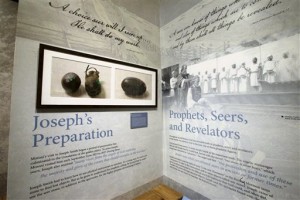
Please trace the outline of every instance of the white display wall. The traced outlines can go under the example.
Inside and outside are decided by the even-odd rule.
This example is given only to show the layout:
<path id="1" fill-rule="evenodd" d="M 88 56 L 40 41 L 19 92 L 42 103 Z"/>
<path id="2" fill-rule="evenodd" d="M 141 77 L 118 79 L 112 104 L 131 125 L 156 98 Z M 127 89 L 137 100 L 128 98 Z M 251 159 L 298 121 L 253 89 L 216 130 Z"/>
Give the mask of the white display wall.
<path id="1" fill-rule="evenodd" d="M 191 9 L 161 28 L 163 100 L 164 124 L 164 175 L 211 199 L 299 199 L 300 158 L 299 145 L 299 104 L 300 100 L 299 85 L 299 19 L 299 1 L 277 1 L 273 0 L 251 1 L 226 1 L 206 0 L 200 2 Z M 197 98 L 196 94 L 200 94 L 202 98 Z M 257 62 L 252 62 L 255 57 Z"/>
<path id="2" fill-rule="evenodd" d="M 300 100 L 299 85 L 299 1 L 261 0 L 233 0 L 229 1 L 203 0 L 190 9 L 160 28 L 139 17 L 122 7 L 118 7 L 110 0 L 68 1 L 22 0 L 19 5 L 11 110 L 8 177 L 8 199 L 111 199 L 164 176 L 210 199 L 299 199 L 300 164 L 299 139 L 299 104 Z M 159 70 L 157 108 L 78 108 L 36 110 L 39 58 L 39 48 L 41 43 L 94 55 L 137 64 Z M 131 113 L 146 113 L 147 121 L 143 128 L 131 129 Z M 178 75 L 177 80 L 171 78 L 173 73 Z M 257 71 L 251 69 L 257 64 Z M 251 75 L 257 72 L 256 79 Z M 255 57 L 258 63 L 252 62 Z"/>
<path id="3" fill-rule="evenodd" d="M 110 58 L 157 69 L 160 67 L 157 57 L 157 53 L 149 50 L 149 46 L 155 47 L 159 45 L 158 27 L 115 5 L 110 1 L 43 1 L 25 0 L 19 2 L 19 9 L 16 44 L 13 84 L 12 92 L 8 184 L 8 199 L 111 199 L 156 179 L 162 176 L 162 142 L 161 138 L 162 126 L 162 117 L 161 104 L 156 108 L 113 108 L 81 108 L 42 110 L 36 110 L 39 49 L 41 43 L 81 52 L 92 55 Z M 131 113 L 147 113 L 147 124 L 143 128 L 131 129 Z M 104 73 L 100 71 L 100 80 L 103 85 Z M 158 103 L 162 99 L 159 94 Z"/>

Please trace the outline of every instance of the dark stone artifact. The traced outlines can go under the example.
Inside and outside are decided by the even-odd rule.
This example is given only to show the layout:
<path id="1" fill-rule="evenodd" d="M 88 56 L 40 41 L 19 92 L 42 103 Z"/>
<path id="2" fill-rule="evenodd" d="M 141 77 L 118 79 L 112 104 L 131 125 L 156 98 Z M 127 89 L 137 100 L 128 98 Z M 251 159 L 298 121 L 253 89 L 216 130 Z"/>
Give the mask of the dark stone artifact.
<path id="1" fill-rule="evenodd" d="M 61 82 L 62 86 L 66 92 L 67 93 L 75 93 L 79 88 L 81 84 L 81 80 L 79 76 L 76 73 L 70 72 L 66 74 L 62 77 L 62 78 Z"/>
<path id="2" fill-rule="evenodd" d="M 90 66 L 88 65 L 85 72 L 85 89 L 88 94 L 90 97 L 94 97 L 101 93 L 101 84 L 99 78 L 99 72 L 96 68 L 92 67 L 88 67 Z M 89 70 L 94 69 L 93 71 L 89 71 Z"/>
<path id="3" fill-rule="evenodd" d="M 146 90 L 146 84 L 141 80 L 137 78 L 133 77 L 127 77 L 122 81 L 121 86 L 124 91 L 126 95 L 131 96 L 139 96 L 144 94 Z"/>

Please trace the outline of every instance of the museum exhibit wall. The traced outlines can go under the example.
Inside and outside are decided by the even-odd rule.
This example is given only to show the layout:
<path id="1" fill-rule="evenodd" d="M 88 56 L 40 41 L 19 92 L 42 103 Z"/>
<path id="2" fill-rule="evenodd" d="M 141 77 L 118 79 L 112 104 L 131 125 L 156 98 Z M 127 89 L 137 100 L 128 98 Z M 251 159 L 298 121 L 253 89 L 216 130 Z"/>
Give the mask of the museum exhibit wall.
<path id="1" fill-rule="evenodd" d="M 65 1 L 23 0 L 19 4 L 12 89 L 8 171 L 8 199 L 103 199 L 122 198 L 122 194 L 135 190 L 142 192 L 141 186 L 148 183 L 159 184 L 163 178 L 176 186 L 180 183 L 185 189 L 199 193 L 210 199 L 299 199 L 300 162 L 299 139 L 299 4 L 297 0 L 284 1 L 276 0 L 232 0 L 228 1 L 206 0 L 189 2 L 193 7 L 182 13 L 173 5 L 175 1 L 162 1 L 164 8 L 173 7 L 175 12 L 161 10 L 161 28 L 154 22 L 157 16 L 138 16 L 132 13 L 141 13 L 140 6 L 121 6 L 125 3 L 114 0 Z M 158 70 L 158 108 L 113 108 L 109 107 L 93 108 L 81 108 L 37 109 L 37 104 L 40 53 L 40 43 L 82 53 L 140 65 Z M 83 85 L 86 66 L 90 61 L 95 65 L 94 59 L 74 62 L 73 57 L 58 54 L 66 58 L 63 63 L 69 63 L 67 70 L 79 69 L 78 63 L 84 63 L 81 76 Z M 67 73 L 66 68 L 57 69 L 61 60 L 54 56 L 53 66 L 57 73 L 49 73 L 50 80 L 61 80 L 56 74 Z M 141 114 L 138 123 L 143 122 L 143 128 L 131 129 L 131 114 Z M 109 76 L 102 67 L 100 73 L 100 81 L 103 85 Z M 152 2 L 143 1 L 143 8 L 158 8 Z M 72 102 L 73 98 L 64 94 L 64 103 Z M 148 10 L 142 15 L 152 15 Z M 92 131 L 100 137 L 94 138 Z M 252 62 L 255 57 L 258 63 Z M 148 123 L 144 123 L 145 116 Z"/>
<path id="2" fill-rule="evenodd" d="M 0 198 L 6 195 L 7 181 L 7 171 L 8 149 L 9 128 L 10 110 L 10 102 L 11 90 L 12 76 L 14 55 L 15 35 L 16 24 L 17 10 L 17 3 L 12 1 L 0 0 L 0 20 L 3 27 L 0 32 L 0 75 L 1 79 L 0 94 L 1 99 L 0 108 L 1 112 L 0 116 L 1 120 L 0 121 L 0 159 Z"/>
<path id="3" fill-rule="evenodd" d="M 295 0 L 288 1 L 272 0 L 232 0 L 228 1 L 204 0 L 170 22 L 161 27 L 161 52 L 164 131 L 164 175 L 211 199 L 299 199 L 300 165 L 299 156 L 299 104 L 300 100 L 299 87 L 299 1 Z"/>
<path id="4" fill-rule="evenodd" d="M 115 60 L 136 64 L 153 69 L 160 69 L 159 50 L 159 27 L 135 15 L 124 8 L 116 5 L 113 1 L 101 1 L 95 0 L 83 1 L 79 0 L 71 1 L 49 1 L 21 0 L 19 4 L 12 90 L 8 174 L 8 199 L 111 199 L 158 178 L 162 177 L 162 116 L 161 95 L 159 91 L 157 99 L 157 108 L 149 108 L 141 106 L 137 108 L 115 107 L 78 108 L 74 106 L 70 108 L 48 109 L 38 110 L 36 105 L 38 78 L 38 69 L 40 44 L 44 44 L 96 56 L 106 57 Z M 84 85 L 84 74 L 88 63 L 95 60 L 72 61 L 73 57 L 67 57 L 64 62 L 67 66 L 60 64 L 57 73 L 50 73 L 45 75 L 60 81 L 59 74 L 70 72 L 82 62 L 81 85 Z M 141 114 L 143 118 L 135 123 L 140 123 L 144 126 L 138 129 L 138 124 L 131 127 L 131 114 Z M 104 89 L 110 83 L 105 81 L 110 75 L 103 69 L 100 73 L 100 81 Z M 71 102 L 74 97 L 65 95 L 62 103 Z M 58 65 L 54 58 L 53 68 Z"/>

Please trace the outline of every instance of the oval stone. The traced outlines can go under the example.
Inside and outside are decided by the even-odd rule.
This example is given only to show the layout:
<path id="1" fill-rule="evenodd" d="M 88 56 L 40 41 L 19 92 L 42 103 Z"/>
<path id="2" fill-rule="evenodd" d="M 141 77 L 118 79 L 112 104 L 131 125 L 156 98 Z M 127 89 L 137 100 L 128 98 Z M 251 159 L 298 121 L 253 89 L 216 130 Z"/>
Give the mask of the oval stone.
<path id="1" fill-rule="evenodd" d="M 139 96 L 144 94 L 147 88 L 146 89 L 146 84 L 141 80 L 137 78 L 133 77 L 127 77 L 122 81 L 121 86 L 126 95 L 131 96 Z"/>
<path id="2" fill-rule="evenodd" d="M 61 82 L 62 86 L 67 93 L 75 93 L 79 88 L 81 84 L 81 80 L 79 76 L 77 74 L 73 72 L 70 72 L 66 74 L 62 77 Z"/>

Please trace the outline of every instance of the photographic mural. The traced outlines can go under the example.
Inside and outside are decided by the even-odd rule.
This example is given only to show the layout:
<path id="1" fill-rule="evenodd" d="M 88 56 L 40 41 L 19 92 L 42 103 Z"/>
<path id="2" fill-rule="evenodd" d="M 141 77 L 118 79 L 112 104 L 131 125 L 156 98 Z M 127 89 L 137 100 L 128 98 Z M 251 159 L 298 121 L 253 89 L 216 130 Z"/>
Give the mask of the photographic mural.
<path id="1" fill-rule="evenodd" d="M 209 101 L 214 101 L 214 103 L 260 104 L 278 104 L 282 105 L 299 104 L 296 97 L 291 103 L 291 98 L 286 97 L 299 93 L 300 82 L 299 65 L 298 34 L 291 37 L 240 52 L 227 55 L 195 64 L 182 66 L 176 65 L 163 69 L 162 82 L 163 97 L 168 106 L 175 106 L 181 108 L 190 108 L 198 104 Z"/>

